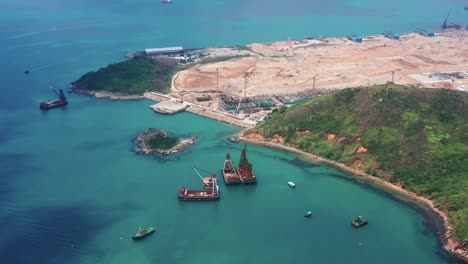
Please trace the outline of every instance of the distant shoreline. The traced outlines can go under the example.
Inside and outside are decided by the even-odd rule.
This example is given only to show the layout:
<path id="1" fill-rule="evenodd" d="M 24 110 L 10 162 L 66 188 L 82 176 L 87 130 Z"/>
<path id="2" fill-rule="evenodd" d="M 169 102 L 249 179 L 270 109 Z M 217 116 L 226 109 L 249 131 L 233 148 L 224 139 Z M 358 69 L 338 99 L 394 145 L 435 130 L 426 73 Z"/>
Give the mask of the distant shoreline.
<path id="1" fill-rule="evenodd" d="M 354 169 L 344 164 L 329 160 L 313 154 L 305 152 L 295 148 L 276 143 L 251 139 L 244 137 L 241 132 L 238 136 L 239 140 L 242 141 L 253 144 L 263 146 L 296 154 L 309 160 L 316 161 L 331 166 L 351 175 L 365 180 L 371 183 L 379 186 L 390 192 L 395 192 L 429 209 L 433 213 L 438 216 L 442 223 L 444 234 L 440 234 L 439 238 L 442 243 L 442 247 L 450 254 L 463 261 L 468 263 L 468 248 L 461 243 L 453 234 L 454 230 L 449 224 L 448 215 L 436 207 L 433 201 L 429 199 L 416 194 L 384 180 Z"/>

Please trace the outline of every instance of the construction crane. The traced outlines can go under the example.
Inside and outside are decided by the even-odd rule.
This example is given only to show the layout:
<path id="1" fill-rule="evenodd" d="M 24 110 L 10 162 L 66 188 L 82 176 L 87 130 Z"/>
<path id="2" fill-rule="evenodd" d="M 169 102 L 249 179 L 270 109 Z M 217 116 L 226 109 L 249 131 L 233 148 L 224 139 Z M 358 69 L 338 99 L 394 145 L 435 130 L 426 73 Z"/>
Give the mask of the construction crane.
<path id="1" fill-rule="evenodd" d="M 425 29 L 418 28 L 417 27 L 416 32 L 424 36 L 429 37 L 434 37 L 435 35 L 435 33 L 434 32 L 425 30 Z"/>
<path id="2" fill-rule="evenodd" d="M 385 33 L 383 33 L 384 36 L 391 39 L 398 40 L 400 39 L 400 35 L 398 34 L 396 34 L 389 32 Z"/>
<path id="3" fill-rule="evenodd" d="M 67 101 L 62 90 L 63 89 L 59 89 L 59 93 L 57 93 L 56 88 L 52 83 L 49 83 L 50 89 L 51 87 L 53 91 L 61 101 L 66 102 L 67 102 Z"/>
<path id="4" fill-rule="evenodd" d="M 441 26 L 443 30 L 453 28 L 457 29 L 461 29 L 463 27 L 459 24 L 453 23 L 448 23 L 448 19 L 449 15 L 448 14 L 444 21 L 442 25 Z"/>
<path id="5" fill-rule="evenodd" d="M 204 180 L 202 176 L 201 175 L 191 163 L 190 165 L 191 167 L 201 179 L 203 181 Z"/>
<path id="6" fill-rule="evenodd" d="M 213 178 L 214 180 L 216 176 L 214 176 L 217 174 L 213 174 L 215 175 L 211 177 L 202 177 L 201 175 L 191 163 L 190 165 L 191 167 L 201 179 L 203 183 L 203 187 L 205 188 L 209 188 L 213 187 L 214 181 L 213 183 Z"/>

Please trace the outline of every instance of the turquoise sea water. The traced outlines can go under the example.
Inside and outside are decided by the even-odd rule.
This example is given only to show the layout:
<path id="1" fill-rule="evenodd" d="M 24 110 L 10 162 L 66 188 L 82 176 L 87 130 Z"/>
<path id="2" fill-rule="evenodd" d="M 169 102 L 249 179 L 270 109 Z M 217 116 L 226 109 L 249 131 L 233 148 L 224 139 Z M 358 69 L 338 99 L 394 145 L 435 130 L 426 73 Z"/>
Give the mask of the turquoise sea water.
<path id="1" fill-rule="evenodd" d="M 86 72 L 120 60 L 125 53 L 150 47 L 173 46 L 199 47 L 263 42 L 311 36 L 342 36 L 348 34 L 378 34 L 384 31 L 407 32 L 419 27 L 436 30 L 449 12 L 451 20 L 466 24 L 468 15 L 463 10 L 464 1 L 431 0 L 395 1 L 245 1 L 210 0 L 202 1 L 175 0 L 174 4 L 162 5 L 156 0 L 138 0 L 102 1 L 82 0 L 0 1 L 0 81 L 0 233 L 0 263 L 298 263 L 446 263 L 451 261 L 441 249 L 430 223 L 414 206 L 399 202 L 384 193 L 354 181 L 342 173 L 326 166 L 303 161 L 294 155 L 256 146 L 248 146 L 249 157 L 259 178 L 259 185 L 227 187 L 221 182 L 221 201 L 205 203 L 182 203 L 176 197 L 178 185 L 199 188 L 200 181 L 187 164 L 194 163 L 203 174 L 220 171 L 226 152 L 230 152 L 237 163 L 241 147 L 224 139 L 240 129 L 187 113 L 171 116 L 158 116 L 148 109 L 149 101 L 116 102 L 69 94 L 70 106 L 47 112 L 38 111 L 38 102 L 53 96 L 48 84 L 64 87 Z M 180 136 L 199 135 L 199 141 L 184 152 L 165 158 L 139 156 L 133 153 L 131 139 L 147 127 L 158 127 Z M 146 240 L 135 243 L 129 238 L 139 226 L 158 225 L 160 230 Z M 350 228 L 350 219 L 359 214 L 366 216 L 371 224 L 361 229 Z M 313 218 L 304 221 L 303 212 L 313 211 Z M 298 184 L 294 191 L 285 184 L 291 180 Z M 22 75 L 25 69 L 33 70 L 30 76 Z"/>

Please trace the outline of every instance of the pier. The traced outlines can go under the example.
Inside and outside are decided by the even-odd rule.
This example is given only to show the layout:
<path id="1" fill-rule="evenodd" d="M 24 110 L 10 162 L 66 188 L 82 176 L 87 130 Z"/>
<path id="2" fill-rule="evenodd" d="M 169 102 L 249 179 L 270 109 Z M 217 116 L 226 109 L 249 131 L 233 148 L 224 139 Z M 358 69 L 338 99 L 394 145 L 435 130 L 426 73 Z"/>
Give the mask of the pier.
<path id="1" fill-rule="evenodd" d="M 151 106 L 152 109 L 158 105 L 160 105 L 164 102 L 163 106 L 169 106 L 173 109 L 174 104 L 180 105 L 180 107 L 184 106 L 186 111 L 202 116 L 217 120 L 226 123 L 234 125 L 245 128 L 249 128 L 254 126 L 258 123 L 256 121 L 245 119 L 241 116 L 230 114 L 230 113 L 217 110 L 206 107 L 199 104 L 185 101 L 181 101 L 181 99 L 177 98 L 167 95 L 154 92 L 144 93 L 145 98 L 159 103 Z M 179 103 L 172 103 L 177 102 Z"/>

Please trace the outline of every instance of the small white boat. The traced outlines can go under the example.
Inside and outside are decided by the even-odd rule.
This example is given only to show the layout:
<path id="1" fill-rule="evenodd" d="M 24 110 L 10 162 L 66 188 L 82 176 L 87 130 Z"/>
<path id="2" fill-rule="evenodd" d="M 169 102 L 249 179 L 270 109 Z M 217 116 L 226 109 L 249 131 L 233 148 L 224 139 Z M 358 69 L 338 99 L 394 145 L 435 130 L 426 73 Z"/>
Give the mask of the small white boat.
<path id="1" fill-rule="evenodd" d="M 310 217 L 311 217 L 312 213 L 311 211 L 307 211 L 304 215 L 305 218 Z"/>
<path id="2" fill-rule="evenodd" d="M 295 183 L 290 181 L 289 183 L 288 181 L 288 185 L 292 188 L 295 188 Z"/>

